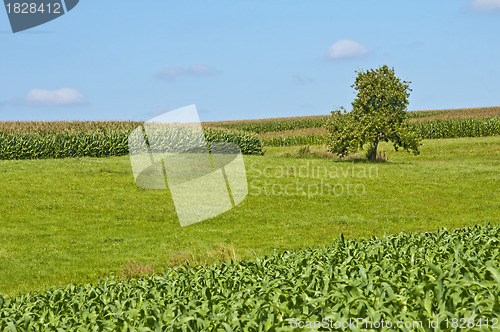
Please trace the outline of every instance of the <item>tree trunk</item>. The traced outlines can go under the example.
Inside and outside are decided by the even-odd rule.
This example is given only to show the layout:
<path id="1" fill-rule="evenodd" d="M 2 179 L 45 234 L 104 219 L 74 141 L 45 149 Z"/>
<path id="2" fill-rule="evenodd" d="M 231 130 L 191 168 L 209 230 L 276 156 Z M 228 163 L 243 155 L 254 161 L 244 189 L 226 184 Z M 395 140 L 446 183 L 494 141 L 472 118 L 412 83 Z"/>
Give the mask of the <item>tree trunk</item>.
<path id="1" fill-rule="evenodd" d="M 380 138 L 380 134 L 375 140 L 372 147 L 371 152 L 370 160 L 374 162 L 376 161 L 377 155 L 377 151 L 378 145 Z"/>

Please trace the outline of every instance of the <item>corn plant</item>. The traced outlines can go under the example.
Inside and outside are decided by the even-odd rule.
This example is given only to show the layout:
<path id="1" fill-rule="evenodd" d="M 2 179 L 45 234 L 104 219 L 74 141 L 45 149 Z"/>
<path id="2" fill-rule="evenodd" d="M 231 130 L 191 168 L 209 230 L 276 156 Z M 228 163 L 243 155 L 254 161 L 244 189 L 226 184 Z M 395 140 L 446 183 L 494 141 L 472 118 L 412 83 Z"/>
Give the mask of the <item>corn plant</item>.
<path id="1" fill-rule="evenodd" d="M 295 252 L 283 252 L 250 260 L 226 262 L 193 269 L 188 265 L 166 269 L 162 276 L 153 276 L 125 281 L 108 278 L 94 285 L 71 285 L 42 292 L 34 292 L 14 297 L 0 297 L 0 330 L 14 331 L 81 330 L 103 331 L 107 330 L 236 331 L 293 331 L 293 321 L 334 322 L 361 319 L 372 321 L 421 321 L 424 327 L 407 330 L 459 330 L 453 327 L 454 321 L 473 320 L 475 327 L 461 330 L 493 330 L 492 324 L 500 325 L 500 226 L 485 225 L 427 233 L 401 233 L 397 235 L 363 240 L 348 240 L 343 237 L 327 247 L 313 248 Z M 428 321 L 438 321 L 438 326 L 433 329 L 428 327 Z"/>

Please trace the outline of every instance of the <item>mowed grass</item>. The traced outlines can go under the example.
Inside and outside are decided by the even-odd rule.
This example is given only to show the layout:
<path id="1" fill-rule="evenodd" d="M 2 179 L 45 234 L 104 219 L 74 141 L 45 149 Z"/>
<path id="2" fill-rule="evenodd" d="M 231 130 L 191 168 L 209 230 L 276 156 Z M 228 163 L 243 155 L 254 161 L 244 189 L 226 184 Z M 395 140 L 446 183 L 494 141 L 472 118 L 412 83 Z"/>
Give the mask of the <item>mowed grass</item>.
<path id="1" fill-rule="evenodd" d="M 346 238 L 366 238 L 405 231 L 431 231 L 445 227 L 449 229 L 469 225 L 500 222 L 500 137 L 491 137 L 435 140 L 424 140 L 420 157 L 403 152 L 394 152 L 390 144 L 383 144 L 379 150 L 386 151 L 389 162 L 372 164 L 359 161 L 341 161 L 313 151 L 322 151 L 323 147 L 312 147 L 313 153 L 297 156 L 298 147 L 268 148 L 265 156 L 244 156 L 249 186 L 249 195 L 239 206 L 217 217 L 186 227 L 180 227 L 169 191 L 140 189 L 135 185 L 128 156 L 105 158 L 76 158 L 49 160 L 0 161 L 0 175 L 3 181 L 0 191 L 0 293 L 11 295 L 74 283 L 97 282 L 98 278 L 119 272 L 121 265 L 130 258 L 153 266 L 160 273 L 165 266 L 189 260 L 193 264 L 204 264 L 220 258 L 251 258 L 254 250 L 258 255 L 327 244 L 338 238 L 342 232 Z"/>

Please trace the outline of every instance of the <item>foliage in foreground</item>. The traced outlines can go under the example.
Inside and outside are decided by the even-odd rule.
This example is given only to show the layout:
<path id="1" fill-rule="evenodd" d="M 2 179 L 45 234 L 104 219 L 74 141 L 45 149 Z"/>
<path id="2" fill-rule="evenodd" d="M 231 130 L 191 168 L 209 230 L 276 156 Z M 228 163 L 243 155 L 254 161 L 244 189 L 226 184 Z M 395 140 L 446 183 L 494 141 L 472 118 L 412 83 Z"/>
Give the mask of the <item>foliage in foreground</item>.
<path id="1" fill-rule="evenodd" d="M 233 262 L 201 268 L 181 267 L 167 270 L 163 276 L 120 282 L 110 278 L 98 285 L 71 286 L 42 293 L 31 293 L 14 298 L 0 298 L 0 329 L 16 326 L 21 329 L 42 330 L 54 329 L 108 330 L 134 327 L 143 330 L 173 330 L 196 331 L 202 330 L 249 331 L 291 330 L 290 319 L 316 321 L 327 319 L 343 321 L 353 318 L 363 318 L 372 321 L 421 321 L 426 326 L 428 319 L 439 320 L 442 330 L 455 319 L 470 318 L 485 325 L 487 318 L 490 324 L 500 316 L 500 226 L 485 225 L 420 234 L 405 233 L 380 239 L 360 240 L 340 240 L 328 247 L 276 254 L 250 261 Z"/>
<path id="2" fill-rule="evenodd" d="M 142 123 L 136 122 L 112 121 L 104 122 L 91 121 L 87 122 L 0 122 L 0 159 L 6 160 L 13 159 L 32 159 L 78 157 L 94 157 L 121 156 L 129 153 L 128 144 L 128 138 L 131 132 Z M 232 142 L 239 146 L 243 154 L 263 154 L 263 145 L 256 135 L 242 132 L 230 132 L 226 130 L 205 128 L 204 131 L 207 142 Z"/>

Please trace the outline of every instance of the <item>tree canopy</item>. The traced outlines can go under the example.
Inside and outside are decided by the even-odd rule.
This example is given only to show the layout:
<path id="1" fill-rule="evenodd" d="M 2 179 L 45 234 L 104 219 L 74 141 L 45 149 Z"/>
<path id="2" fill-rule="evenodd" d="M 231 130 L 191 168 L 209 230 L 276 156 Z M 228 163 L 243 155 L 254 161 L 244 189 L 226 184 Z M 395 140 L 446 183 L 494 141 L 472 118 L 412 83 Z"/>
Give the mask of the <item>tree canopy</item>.
<path id="1" fill-rule="evenodd" d="M 375 161 L 377 157 L 377 148 L 380 141 L 392 142 L 396 151 L 401 148 L 419 155 L 420 137 L 411 130 L 407 122 L 407 115 L 406 110 L 409 103 L 410 89 L 410 82 L 402 80 L 395 76 L 394 69 L 385 65 L 379 68 L 365 71 L 361 70 L 356 72 L 358 74 L 352 87 L 358 92 L 352 104 L 352 111 L 348 112 L 342 107 L 338 110 L 332 111 L 332 116 L 327 123 L 327 128 L 330 134 L 329 148 L 331 152 L 335 153 L 342 157 L 362 150 L 364 146 L 368 146 L 367 155 L 370 160 Z"/>

